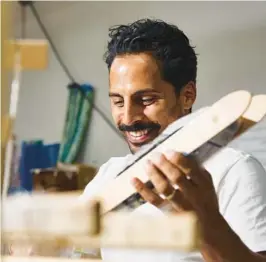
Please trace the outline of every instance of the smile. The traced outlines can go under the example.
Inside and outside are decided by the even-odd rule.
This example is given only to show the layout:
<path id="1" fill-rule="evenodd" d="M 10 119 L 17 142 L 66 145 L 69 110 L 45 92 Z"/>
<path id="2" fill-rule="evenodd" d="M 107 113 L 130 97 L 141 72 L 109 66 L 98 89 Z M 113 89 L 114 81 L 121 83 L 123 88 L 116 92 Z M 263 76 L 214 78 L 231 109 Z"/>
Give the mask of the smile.
<path id="1" fill-rule="evenodd" d="M 137 131 L 133 131 L 125 132 L 126 136 L 128 141 L 133 144 L 144 143 L 148 142 L 155 136 L 153 131 L 156 131 L 153 129 L 142 129 L 144 130 Z"/>

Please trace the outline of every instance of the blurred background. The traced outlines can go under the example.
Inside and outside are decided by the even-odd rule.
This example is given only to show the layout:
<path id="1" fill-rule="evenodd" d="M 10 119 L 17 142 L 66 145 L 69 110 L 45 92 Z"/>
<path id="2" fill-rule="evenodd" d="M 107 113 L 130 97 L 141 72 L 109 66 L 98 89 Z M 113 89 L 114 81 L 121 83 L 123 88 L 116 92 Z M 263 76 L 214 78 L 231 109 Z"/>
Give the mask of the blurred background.
<path id="1" fill-rule="evenodd" d="M 191 41 L 199 55 L 198 78 L 197 86 L 198 96 L 195 109 L 213 103 L 222 96 L 237 89 L 245 89 L 254 93 L 266 93 L 266 2 L 231 2 L 227 1 L 199 2 L 166 2 L 139 1 L 133 2 L 115 2 L 41 1 L 34 2 L 35 9 L 70 73 L 70 78 L 64 71 L 51 47 L 49 47 L 49 58 L 47 70 L 35 72 L 23 72 L 15 131 L 18 147 L 27 142 L 50 146 L 49 153 L 52 157 L 48 165 L 32 163 L 28 166 L 28 170 L 37 169 L 36 173 L 44 171 L 54 172 L 54 166 L 59 157 L 66 164 L 77 164 L 92 170 L 92 177 L 98 168 L 110 158 L 116 156 L 123 156 L 128 153 L 128 147 L 121 137 L 111 128 L 112 121 L 108 93 L 108 71 L 103 59 L 108 37 L 108 28 L 113 25 L 129 23 L 137 19 L 149 17 L 161 19 L 174 24 L 184 31 Z M 71 76 L 94 102 L 96 109 L 92 109 L 89 104 L 83 101 L 88 117 L 84 119 L 80 145 L 69 159 L 59 152 L 61 144 L 67 145 L 64 140 L 67 124 L 67 117 L 71 112 L 71 96 L 75 101 L 77 94 L 68 86 L 72 81 Z M 266 167 L 266 119 L 239 139 L 233 145 L 254 154 Z M 32 11 L 26 7 L 25 37 L 32 39 L 46 39 L 45 35 Z M 21 10 L 18 3 L 15 12 L 16 35 L 20 37 L 21 23 Z M 89 181 L 90 177 L 82 182 L 81 188 Z M 30 181 L 27 187 L 31 188 Z"/>

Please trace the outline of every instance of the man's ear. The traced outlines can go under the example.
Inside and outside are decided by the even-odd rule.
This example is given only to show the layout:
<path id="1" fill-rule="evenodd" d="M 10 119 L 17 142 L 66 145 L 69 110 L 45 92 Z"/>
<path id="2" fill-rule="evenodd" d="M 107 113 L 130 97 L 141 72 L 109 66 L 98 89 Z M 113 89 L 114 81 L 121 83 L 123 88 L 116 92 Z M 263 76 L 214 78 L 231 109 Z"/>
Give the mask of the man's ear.
<path id="1" fill-rule="evenodd" d="M 196 99 L 197 93 L 196 87 L 195 83 L 191 81 L 191 82 L 188 83 L 181 89 L 180 94 L 180 99 L 182 107 L 182 110 L 184 114 L 191 112 L 191 109 Z"/>

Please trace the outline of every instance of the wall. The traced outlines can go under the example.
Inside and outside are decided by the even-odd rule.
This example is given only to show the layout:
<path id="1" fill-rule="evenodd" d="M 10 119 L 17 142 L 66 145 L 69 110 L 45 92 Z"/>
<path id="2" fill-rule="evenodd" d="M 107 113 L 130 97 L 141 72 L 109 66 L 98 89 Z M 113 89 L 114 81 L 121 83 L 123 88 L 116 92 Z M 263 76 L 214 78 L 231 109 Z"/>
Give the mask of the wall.
<path id="1" fill-rule="evenodd" d="M 176 24 L 185 31 L 196 47 L 199 54 L 198 99 L 195 108 L 211 103 L 230 91 L 243 88 L 256 93 L 265 92 L 265 78 L 266 58 L 265 54 L 266 42 L 266 21 L 265 4 L 260 3 L 256 5 L 251 3 L 209 2 L 202 3 L 192 2 L 91 2 L 63 2 L 59 3 L 45 2 L 37 2 L 36 4 L 43 21 L 57 46 L 65 62 L 78 82 L 88 82 L 96 88 L 96 103 L 111 119 L 108 96 L 108 73 L 102 58 L 108 35 L 108 27 L 112 25 L 129 22 L 146 16 L 160 18 Z M 66 87 L 69 82 L 51 51 L 49 55 L 50 62 L 47 71 L 41 72 L 26 72 L 23 77 L 21 94 L 19 104 L 19 113 L 16 125 L 16 131 L 20 139 L 44 138 L 48 142 L 59 141 L 62 135 L 66 107 L 67 95 Z M 113 156 L 125 155 L 128 151 L 126 144 L 104 123 L 95 110 L 85 144 L 83 162 L 92 163 L 99 166 Z M 44 38 L 39 28 L 35 21 L 30 16 L 27 25 L 27 37 Z M 256 153 L 249 142 L 240 144 L 245 149 L 250 149 L 262 159 L 265 155 L 265 151 Z M 265 134 L 256 146 L 265 140 Z"/>

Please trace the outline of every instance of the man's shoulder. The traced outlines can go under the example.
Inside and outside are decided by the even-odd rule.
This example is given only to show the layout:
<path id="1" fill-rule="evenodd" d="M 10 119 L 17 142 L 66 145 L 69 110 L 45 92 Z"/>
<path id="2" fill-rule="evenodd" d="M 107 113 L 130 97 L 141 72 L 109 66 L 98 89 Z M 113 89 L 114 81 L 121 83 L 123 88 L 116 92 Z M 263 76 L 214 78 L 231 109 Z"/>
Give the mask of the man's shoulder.
<path id="1" fill-rule="evenodd" d="M 230 180 L 231 185 L 238 183 L 240 179 L 245 183 L 245 180 L 254 179 L 258 180 L 262 179 L 266 177 L 266 173 L 265 169 L 258 159 L 254 157 L 251 153 L 240 150 L 235 148 L 229 147 L 225 147 L 204 163 L 204 167 L 211 175 L 216 189 L 218 192 L 220 188 L 226 186 L 225 180 Z"/>
<path id="2" fill-rule="evenodd" d="M 224 147 L 219 151 L 209 158 L 203 165 L 207 167 L 205 168 L 215 169 L 224 171 L 229 169 L 235 164 L 239 161 L 244 160 L 248 158 L 253 156 L 249 153 L 235 148 L 229 147 Z"/>
<path id="3" fill-rule="evenodd" d="M 207 160 L 204 164 L 207 169 L 213 169 L 222 170 L 222 172 L 227 171 L 233 167 L 235 165 L 239 163 L 241 164 L 245 164 L 250 161 L 259 163 L 259 160 L 250 153 L 242 150 L 231 147 L 225 147 L 219 151 Z"/>
<path id="4" fill-rule="evenodd" d="M 218 198 L 220 211 L 230 226 L 234 231 L 252 251 L 257 252 L 265 250 L 266 245 L 265 241 L 266 229 L 266 193 L 265 189 L 266 181 L 266 173 L 265 168 L 259 160 L 250 153 L 232 148 L 225 148 L 206 163 L 207 169 L 211 174 Z"/>

